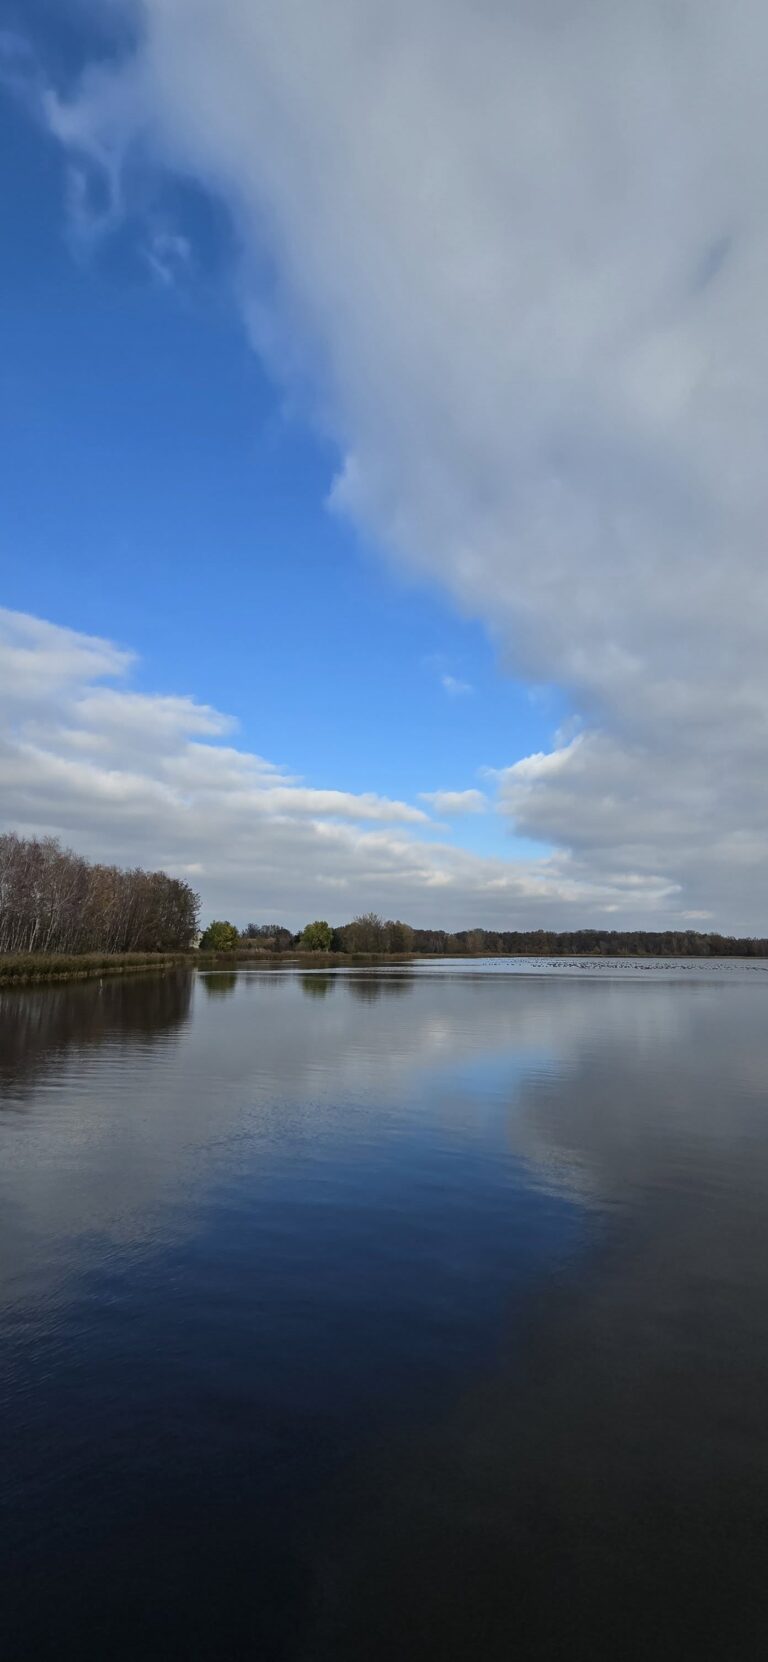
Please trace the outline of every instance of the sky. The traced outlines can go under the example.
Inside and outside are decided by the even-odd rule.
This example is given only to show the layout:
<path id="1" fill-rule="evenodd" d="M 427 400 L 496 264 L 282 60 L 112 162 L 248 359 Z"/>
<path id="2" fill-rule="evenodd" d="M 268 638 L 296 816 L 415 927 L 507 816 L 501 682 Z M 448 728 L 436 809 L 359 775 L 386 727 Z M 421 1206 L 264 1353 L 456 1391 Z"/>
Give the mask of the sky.
<path id="1" fill-rule="evenodd" d="M 54 835 L 91 858 L 170 869 L 201 891 L 204 919 L 341 922 L 368 908 L 429 926 L 697 928 L 768 934 L 768 698 L 766 520 L 768 201 L 768 19 L 757 0 L 370 0 L 42 0 L 4 0 L 0 30 L 0 457 L 0 822 L 25 834 Z"/>

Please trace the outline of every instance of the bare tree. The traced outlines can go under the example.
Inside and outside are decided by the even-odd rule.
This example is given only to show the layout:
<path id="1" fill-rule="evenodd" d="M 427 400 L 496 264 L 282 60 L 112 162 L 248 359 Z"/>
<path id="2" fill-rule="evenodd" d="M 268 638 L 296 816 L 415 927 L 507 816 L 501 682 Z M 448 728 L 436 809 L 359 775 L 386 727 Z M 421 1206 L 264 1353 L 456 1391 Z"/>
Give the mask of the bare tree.
<path id="1" fill-rule="evenodd" d="M 179 950 L 191 946 L 197 930 L 199 898 L 188 884 L 163 872 L 128 871 L 112 866 L 93 864 L 63 847 L 53 838 L 27 839 L 10 832 L 0 836 L 0 953 Z"/>

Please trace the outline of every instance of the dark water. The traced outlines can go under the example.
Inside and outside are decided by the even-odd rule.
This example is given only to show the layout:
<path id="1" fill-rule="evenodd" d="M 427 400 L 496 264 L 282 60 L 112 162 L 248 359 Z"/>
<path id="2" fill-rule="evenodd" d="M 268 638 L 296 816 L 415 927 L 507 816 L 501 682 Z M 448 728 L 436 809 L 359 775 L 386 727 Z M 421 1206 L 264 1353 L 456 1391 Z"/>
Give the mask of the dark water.
<path id="1" fill-rule="evenodd" d="M 566 1658 L 764 1658 L 768 1640 L 768 967 L 699 965 L 538 967 L 529 975 L 475 965 L 337 975 L 250 973 L 168 977 L 0 994 L 0 1656 L 4 1658 L 251 1658 L 266 1662 Z"/>

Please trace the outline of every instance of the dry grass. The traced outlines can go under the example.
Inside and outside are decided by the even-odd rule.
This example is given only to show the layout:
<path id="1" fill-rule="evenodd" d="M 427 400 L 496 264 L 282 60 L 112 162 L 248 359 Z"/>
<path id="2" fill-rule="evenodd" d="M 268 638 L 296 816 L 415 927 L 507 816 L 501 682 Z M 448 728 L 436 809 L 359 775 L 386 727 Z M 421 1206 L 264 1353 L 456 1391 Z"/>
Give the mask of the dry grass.
<path id="1" fill-rule="evenodd" d="M 193 955 L 186 953 L 144 953 L 115 954 L 96 953 L 80 954 L 0 954 L 0 986 L 31 984 L 93 978 L 149 970 L 160 970 L 190 962 Z"/>

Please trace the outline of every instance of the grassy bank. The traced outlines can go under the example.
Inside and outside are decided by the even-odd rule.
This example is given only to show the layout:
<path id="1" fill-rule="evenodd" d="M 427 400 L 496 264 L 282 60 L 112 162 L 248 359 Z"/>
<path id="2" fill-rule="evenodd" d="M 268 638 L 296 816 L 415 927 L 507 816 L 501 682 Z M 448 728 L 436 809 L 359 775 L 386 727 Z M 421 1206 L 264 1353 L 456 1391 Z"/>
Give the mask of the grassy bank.
<path id="1" fill-rule="evenodd" d="M 152 970 L 163 970 L 192 962 L 198 956 L 190 953 L 60 954 L 0 954 L 0 986 L 37 984 L 89 979 Z"/>
<path id="2" fill-rule="evenodd" d="M 348 955 L 301 951 L 275 955 L 263 949 L 214 953 L 195 950 L 172 953 L 0 954 L 0 987 L 48 984 L 183 967 L 205 969 L 243 969 L 248 967 L 325 969 L 353 964 L 374 964 L 382 959 L 371 955 Z M 387 962 L 404 961 L 393 958 Z"/>
<path id="3" fill-rule="evenodd" d="M 347 967 L 374 968 L 382 964 L 405 967 L 419 958 L 438 960 L 445 954 L 355 954 L 291 951 L 275 954 L 263 949 L 239 951 L 203 952 L 196 950 L 175 953 L 75 954 L 0 954 L 0 987 L 48 984 L 179 968 L 238 971 L 248 968 L 325 971 Z M 528 959 L 654 957 L 663 958 L 665 954 L 615 952 L 569 953 L 555 951 L 518 953 L 471 952 L 463 951 L 450 954 L 453 959 L 486 959 L 519 957 Z"/>

